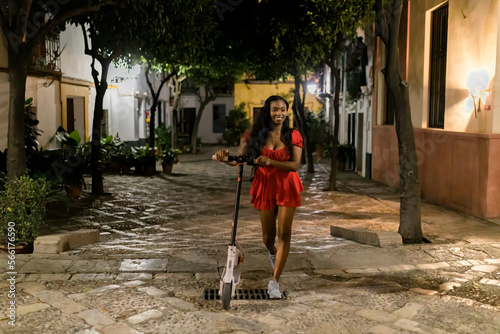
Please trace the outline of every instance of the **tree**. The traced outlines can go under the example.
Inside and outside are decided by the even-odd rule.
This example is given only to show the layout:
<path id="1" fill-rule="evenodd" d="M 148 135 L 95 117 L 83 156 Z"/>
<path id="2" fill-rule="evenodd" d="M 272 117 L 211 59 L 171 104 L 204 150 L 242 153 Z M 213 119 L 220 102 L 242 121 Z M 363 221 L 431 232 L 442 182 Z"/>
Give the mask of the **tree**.
<path id="1" fill-rule="evenodd" d="M 157 6 L 162 7 L 162 15 L 159 22 L 140 35 L 146 34 L 147 43 L 143 43 L 138 54 L 147 62 L 145 74 L 148 86 L 153 97 L 153 101 L 150 111 L 150 134 L 149 141 L 150 147 L 154 147 L 156 113 L 159 97 L 162 89 L 166 83 L 173 83 L 178 103 L 180 91 L 180 86 L 174 85 L 182 82 L 181 78 L 187 67 L 194 66 L 206 60 L 206 51 L 211 49 L 213 44 L 215 23 L 213 21 L 213 2 L 209 0 L 198 1 L 194 0 L 188 0 L 180 2 L 172 2 L 168 8 L 164 8 L 161 4 Z M 151 71 L 161 75 L 159 86 L 155 88 L 149 78 Z"/>
<path id="2" fill-rule="evenodd" d="M 389 0 L 385 6 L 383 0 L 375 0 L 376 20 L 376 33 L 387 48 L 386 59 L 386 67 L 383 71 L 387 87 L 390 92 L 395 110 L 395 125 L 398 141 L 401 195 L 400 200 L 400 223 L 398 232 L 402 237 L 404 243 L 422 243 L 422 238 L 420 204 L 421 189 L 419 180 L 418 163 L 411 114 L 408 83 L 403 80 L 400 70 L 399 51 L 398 39 L 403 0 Z"/>
<path id="3" fill-rule="evenodd" d="M 130 55 L 140 48 L 143 38 L 140 33 L 143 29 L 141 25 L 159 21 L 147 11 L 148 5 L 152 5 L 153 1 L 144 0 L 138 1 L 121 1 L 120 6 L 109 7 L 91 15 L 80 17 L 75 21 L 82 29 L 86 54 L 92 57 L 91 66 L 96 92 L 91 141 L 91 157 L 92 193 L 96 195 L 103 195 L 104 191 L 101 164 L 101 124 L 103 116 L 103 100 L 108 87 L 107 79 L 110 64 L 121 59 L 122 63 L 130 63 Z M 96 65 L 96 60 L 100 65 L 100 74 Z"/>
<path id="4" fill-rule="evenodd" d="M 8 178 L 11 179 L 25 174 L 26 168 L 26 157 L 24 149 L 24 106 L 27 72 L 35 43 L 43 39 L 47 33 L 71 18 L 93 12 L 97 12 L 104 5 L 113 5 L 114 1 L 97 0 L 91 1 L 84 0 L 64 1 L 0 0 L 0 27 L 7 41 L 8 49 L 10 92 L 8 126 L 8 141 L 7 164 Z"/>
<path id="5" fill-rule="evenodd" d="M 191 69 L 188 72 L 188 79 L 199 87 L 196 93 L 200 103 L 193 126 L 191 137 L 191 147 L 196 154 L 198 128 L 200 124 L 203 113 L 207 105 L 217 99 L 218 96 L 222 94 L 227 94 L 228 92 L 234 84 L 236 76 L 240 73 L 236 64 L 234 66 L 229 60 L 225 61 L 221 59 L 222 55 L 220 55 L 218 60 L 211 58 L 213 62 L 201 65 Z M 202 92 L 201 87 L 203 87 L 203 95 Z"/>

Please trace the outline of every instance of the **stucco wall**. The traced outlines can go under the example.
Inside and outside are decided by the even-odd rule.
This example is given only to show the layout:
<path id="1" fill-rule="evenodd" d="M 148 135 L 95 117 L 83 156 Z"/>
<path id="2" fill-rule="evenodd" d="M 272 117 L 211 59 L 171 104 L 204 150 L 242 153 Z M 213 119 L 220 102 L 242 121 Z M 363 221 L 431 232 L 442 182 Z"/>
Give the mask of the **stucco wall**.
<path id="1" fill-rule="evenodd" d="M 213 108 L 214 104 L 224 104 L 226 107 L 226 116 L 228 115 L 230 110 L 234 109 L 235 105 L 235 97 L 231 96 L 224 96 L 222 97 L 218 97 L 215 101 L 208 103 L 203 112 L 199 125 L 197 137 L 201 138 L 201 143 L 212 144 L 223 143 L 222 133 L 213 133 Z M 187 94 L 181 95 L 180 108 L 196 108 L 196 112 L 198 112 L 200 103 L 196 95 Z M 205 89 L 201 88 L 203 95 Z"/>
<path id="2" fill-rule="evenodd" d="M 475 75 L 479 71 L 485 71 L 489 77 L 489 89 L 495 91 L 494 83 L 497 64 L 499 0 L 485 0 L 481 1 L 465 0 L 451 0 L 449 4 L 448 37 L 446 79 L 446 105 L 444 130 L 474 133 L 500 133 L 500 121 L 493 122 L 494 118 L 500 117 L 500 109 L 494 107 L 489 111 L 484 111 L 475 118 L 472 100 L 468 92 L 467 82 L 470 75 Z M 414 125 L 418 128 L 426 128 L 428 123 L 429 101 L 429 80 L 431 32 L 431 11 L 446 2 L 439 0 L 428 0 L 424 1 L 411 1 L 410 12 L 410 37 L 409 70 L 410 96 Z M 500 92 L 493 92 L 493 101 L 498 100 Z"/>
<path id="3" fill-rule="evenodd" d="M 475 134 L 426 129 L 415 129 L 415 140 L 417 149 L 419 172 L 422 190 L 422 197 L 430 202 L 453 208 L 484 218 L 500 217 L 500 204 L 498 200 L 500 192 L 500 135 Z M 397 139 L 394 127 L 390 126 L 374 126 L 373 131 L 373 161 L 372 178 L 395 188 L 399 188 L 399 170 Z"/>
<path id="4" fill-rule="evenodd" d="M 239 105 L 241 102 L 245 102 L 245 110 L 251 119 L 253 116 L 253 108 L 259 108 L 263 106 L 266 99 L 272 95 L 280 95 L 289 94 L 294 88 L 294 84 L 292 83 L 269 84 L 268 82 L 252 82 L 250 84 L 240 83 L 235 83 L 235 105 Z M 313 94 L 306 93 L 305 107 L 313 111 L 318 111 L 322 108 L 322 104 L 318 102 Z M 290 95 L 289 103 L 291 103 L 293 99 L 293 95 Z M 292 116 L 291 106 L 289 110 L 289 115 Z"/>
<path id="5" fill-rule="evenodd" d="M 76 27 L 67 23 L 65 31 L 62 31 L 60 35 L 60 46 L 64 49 L 61 55 L 61 68 L 64 76 L 70 78 L 74 78 L 91 82 L 93 82 L 90 65 L 92 58 L 84 53 L 84 43 L 83 36 L 80 26 Z M 97 68 L 100 72 L 100 67 L 98 62 L 96 62 Z"/>

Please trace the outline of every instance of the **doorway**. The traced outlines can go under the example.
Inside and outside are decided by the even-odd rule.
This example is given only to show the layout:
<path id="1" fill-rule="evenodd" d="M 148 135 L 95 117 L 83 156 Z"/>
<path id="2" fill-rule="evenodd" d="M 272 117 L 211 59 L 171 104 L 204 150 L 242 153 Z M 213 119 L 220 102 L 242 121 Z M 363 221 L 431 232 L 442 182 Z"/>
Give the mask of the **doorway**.
<path id="1" fill-rule="evenodd" d="M 86 137 L 85 128 L 85 97 L 72 96 L 66 98 L 66 124 L 64 124 L 67 132 L 70 133 L 76 130 L 84 142 Z"/>

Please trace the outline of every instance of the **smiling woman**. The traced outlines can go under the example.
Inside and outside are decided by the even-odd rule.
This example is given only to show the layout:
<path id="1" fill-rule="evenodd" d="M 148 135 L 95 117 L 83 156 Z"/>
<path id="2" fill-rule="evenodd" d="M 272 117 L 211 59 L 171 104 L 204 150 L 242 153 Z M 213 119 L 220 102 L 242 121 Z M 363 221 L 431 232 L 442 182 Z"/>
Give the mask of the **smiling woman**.
<path id="1" fill-rule="evenodd" d="M 278 282 L 285 265 L 290 248 L 291 231 L 295 208 L 301 205 L 300 192 L 304 190 L 301 180 L 297 173 L 303 148 L 302 138 L 298 130 L 290 127 L 287 114 L 289 106 L 287 101 L 281 97 L 273 95 L 266 100 L 263 108 L 254 121 L 250 135 L 240 149 L 237 155 L 249 155 L 258 166 L 250 189 L 251 201 L 254 207 L 259 210 L 262 228 L 263 241 L 269 252 L 273 275 L 268 285 L 268 292 L 271 298 L 282 298 Z M 219 162 L 223 160 L 228 151 L 217 151 L 216 155 Z M 275 248 L 276 236 L 278 236 L 278 244 Z"/>

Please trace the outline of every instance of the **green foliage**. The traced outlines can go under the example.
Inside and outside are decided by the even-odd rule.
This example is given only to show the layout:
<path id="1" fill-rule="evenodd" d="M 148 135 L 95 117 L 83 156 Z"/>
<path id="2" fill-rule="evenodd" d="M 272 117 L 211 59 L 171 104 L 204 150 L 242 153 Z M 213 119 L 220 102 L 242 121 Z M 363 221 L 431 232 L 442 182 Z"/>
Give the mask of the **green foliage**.
<path id="1" fill-rule="evenodd" d="M 338 161 L 342 163 L 345 163 L 354 159 L 355 159 L 355 155 L 356 149 L 354 145 L 345 143 L 343 144 L 339 144 L 338 147 Z M 323 155 L 324 158 L 332 158 L 333 152 L 333 145 L 330 143 L 326 149 L 324 150 Z"/>
<path id="2" fill-rule="evenodd" d="M 364 73 L 359 65 L 351 71 L 347 73 L 347 94 L 348 92 L 347 101 L 350 103 L 355 103 L 362 95 L 361 86 L 366 85 L 366 81 Z"/>
<path id="3" fill-rule="evenodd" d="M 228 116 L 226 119 L 226 128 L 227 128 L 223 134 L 223 138 L 226 142 L 228 146 L 236 146 L 240 145 L 240 139 L 247 129 L 251 127 L 250 121 L 247 117 L 245 110 L 244 112 L 245 105 L 244 101 L 243 102 L 230 111 Z"/>
<path id="4" fill-rule="evenodd" d="M 130 150 L 132 150 L 132 154 L 136 163 L 145 164 L 153 163 L 155 162 L 157 157 L 156 157 L 154 149 L 149 147 L 149 144 L 146 144 L 146 146 L 138 147 L 134 147 Z"/>
<path id="5" fill-rule="evenodd" d="M 315 114 L 313 111 L 308 110 L 305 114 L 307 125 L 309 130 L 312 135 L 308 143 L 311 149 L 314 149 L 316 145 L 320 145 L 325 146 L 328 144 L 329 138 L 328 134 L 329 128 L 328 124 L 325 117 L 325 110 L 322 110 Z"/>
<path id="6" fill-rule="evenodd" d="M 170 127 L 168 129 L 165 124 L 166 123 L 162 123 L 155 129 L 156 141 L 156 147 L 157 147 L 163 150 L 167 149 L 172 147 L 172 131 Z"/>
<path id="7" fill-rule="evenodd" d="M 120 161 L 120 157 L 121 155 L 120 151 L 124 143 L 121 140 L 118 133 L 113 137 L 111 134 L 104 138 L 101 138 L 100 145 L 101 143 L 101 155 L 102 163 L 106 165 L 112 161 Z"/>
<path id="8" fill-rule="evenodd" d="M 41 134 L 41 131 L 36 128 L 39 122 L 35 117 L 36 116 L 34 113 L 30 112 L 30 108 L 32 104 L 33 98 L 30 98 L 25 101 L 24 124 L 25 151 L 27 160 L 29 160 L 32 154 L 36 154 L 38 147 L 39 143 L 37 139 Z"/>
<path id="9" fill-rule="evenodd" d="M 56 133 L 56 137 L 62 146 L 62 151 L 61 160 L 55 164 L 56 173 L 65 185 L 74 184 L 82 184 L 86 187 L 84 180 L 83 175 L 89 171 L 91 155 L 91 143 L 80 144 L 80 135 L 76 130 L 69 134 L 61 127 L 59 127 Z"/>
<path id="10" fill-rule="evenodd" d="M 34 242 L 43 224 L 43 220 L 46 213 L 45 203 L 48 192 L 47 182 L 43 179 L 34 180 L 26 176 L 21 177 L 5 182 L 5 190 L 0 192 L 0 235 L 2 244 L 6 246 L 7 240 L 12 243 L 10 236 L 14 241 L 13 243 L 17 245 Z M 9 229 L 9 222 L 14 222 L 16 225 Z"/>
<path id="11" fill-rule="evenodd" d="M 172 165 L 178 163 L 178 155 L 183 152 L 178 149 L 174 149 L 170 147 L 170 148 L 157 150 L 156 155 L 161 161 L 162 163 Z"/>

